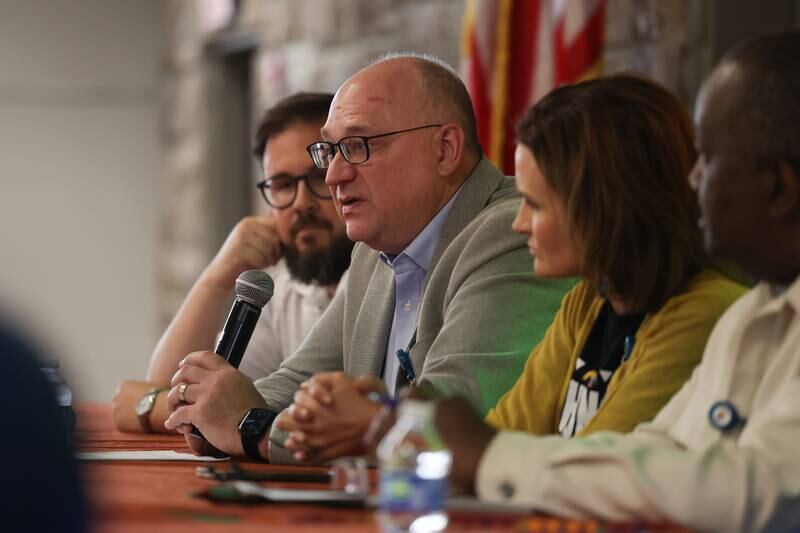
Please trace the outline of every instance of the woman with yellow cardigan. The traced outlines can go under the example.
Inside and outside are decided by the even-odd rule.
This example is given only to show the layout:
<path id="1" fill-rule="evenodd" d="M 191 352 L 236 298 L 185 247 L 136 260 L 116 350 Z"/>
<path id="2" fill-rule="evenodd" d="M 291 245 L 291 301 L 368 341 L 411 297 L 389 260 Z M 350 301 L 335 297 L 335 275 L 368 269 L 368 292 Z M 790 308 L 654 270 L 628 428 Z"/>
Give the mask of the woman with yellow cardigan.
<path id="1" fill-rule="evenodd" d="M 618 75 L 558 88 L 530 109 L 518 125 L 519 144 L 515 155 L 517 187 L 523 198 L 513 229 L 527 236 L 536 274 L 546 278 L 578 276 L 584 278 L 565 296 L 560 309 L 541 343 L 535 347 L 520 378 L 487 415 L 487 422 L 499 429 L 571 436 L 603 430 L 630 431 L 639 423 L 650 420 L 684 383 L 700 360 L 708 335 L 720 315 L 746 289 L 711 267 L 703 248 L 697 200 L 686 179 L 696 159 L 690 118 L 678 99 L 656 83 L 628 75 Z"/>

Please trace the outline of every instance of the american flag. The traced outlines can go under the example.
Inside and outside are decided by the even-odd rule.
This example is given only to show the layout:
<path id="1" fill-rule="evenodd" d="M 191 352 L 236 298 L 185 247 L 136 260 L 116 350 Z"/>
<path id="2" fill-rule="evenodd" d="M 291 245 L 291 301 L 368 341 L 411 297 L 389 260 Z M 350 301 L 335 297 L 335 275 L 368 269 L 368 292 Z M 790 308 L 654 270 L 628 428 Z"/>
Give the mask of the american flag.
<path id="1" fill-rule="evenodd" d="M 486 155 L 507 174 L 513 174 L 513 156 L 515 141 L 514 127 L 519 118 L 529 106 L 558 85 L 597 76 L 601 70 L 605 15 L 605 0 L 468 0 L 462 36 L 462 75 L 470 92 L 478 121 L 479 136 Z"/>

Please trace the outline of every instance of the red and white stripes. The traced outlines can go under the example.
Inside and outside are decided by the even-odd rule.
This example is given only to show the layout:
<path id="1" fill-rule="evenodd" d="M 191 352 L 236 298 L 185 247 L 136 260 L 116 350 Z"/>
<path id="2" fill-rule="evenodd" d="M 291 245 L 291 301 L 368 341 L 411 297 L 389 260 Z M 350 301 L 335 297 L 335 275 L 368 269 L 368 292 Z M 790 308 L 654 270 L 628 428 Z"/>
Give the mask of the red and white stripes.
<path id="1" fill-rule="evenodd" d="M 462 36 L 462 76 L 470 92 L 477 117 L 479 137 L 487 156 L 507 174 L 513 173 L 514 127 L 521 114 L 533 103 L 556 86 L 597 75 L 601 70 L 605 7 L 604 0 L 468 0 Z"/>

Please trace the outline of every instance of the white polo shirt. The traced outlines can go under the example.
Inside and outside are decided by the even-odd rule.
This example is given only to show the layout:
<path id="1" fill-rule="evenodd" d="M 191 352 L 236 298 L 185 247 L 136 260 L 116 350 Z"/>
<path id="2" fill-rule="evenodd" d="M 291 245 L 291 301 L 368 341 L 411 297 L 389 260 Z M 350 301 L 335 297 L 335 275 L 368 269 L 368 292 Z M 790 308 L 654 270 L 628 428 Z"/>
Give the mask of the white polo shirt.
<path id="1" fill-rule="evenodd" d="M 291 277 L 283 259 L 278 264 L 264 270 L 273 277 L 275 285 L 273 297 L 263 309 L 260 317 L 239 368 L 242 373 L 254 380 L 268 375 L 277 370 L 282 361 L 294 353 L 323 312 L 331 302 L 332 298 L 324 287 L 302 283 Z"/>

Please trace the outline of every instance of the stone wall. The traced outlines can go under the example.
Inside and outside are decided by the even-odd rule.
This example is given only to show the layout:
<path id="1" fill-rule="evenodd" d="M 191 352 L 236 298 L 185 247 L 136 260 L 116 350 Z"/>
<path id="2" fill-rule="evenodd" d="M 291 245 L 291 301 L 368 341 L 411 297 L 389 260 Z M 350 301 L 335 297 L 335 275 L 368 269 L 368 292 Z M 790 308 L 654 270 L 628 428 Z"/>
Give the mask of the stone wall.
<path id="1" fill-rule="evenodd" d="M 214 251 L 209 244 L 209 211 L 213 209 L 209 168 L 208 101 L 206 44 L 220 28 L 256 39 L 259 44 L 252 61 L 253 109 L 262 110 L 296 90 L 335 90 L 344 79 L 376 55 L 389 50 L 412 50 L 434 54 L 456 66 L 459 59 L 464 0 L 240 0 L 237 10 L 216 9 L 216 21 L 201 10 L 226 1 L 167 0 L 166 5 L 166 46 L 163 64 L 162 140 L 163 152 L 159 246 L 159 328 L 163 328 L 175 312 L 193 282 L 210 259 Z M 644 72 L 667 85 L 689 103 L 708 67 L 707 54 L 708 14 L 705 0 L 608 0 L 607 9 L 605 63 L 607 72 L 635 69 Z"/>
<path id="2" fill-rule="evenodd" d="M 604 52 L 604 70 L 608 73 L 631 70 L 641 72 L 662 83 L 678 94 L 684 102 L 690 105 L 702 79 L 710 68 L 709 37 L 709 17 L 710 3 L 706 0 L 607 0 L 606 37 Z"/>
<path id="3" fill-rule="evenodd" d="M 339 0 L 333 1 L 303 0 L 245 0 L 242 5 L 241 25 L 261 34 L 263 43 L 255 67 L 258 108 L 266 108 L 285 95 L 309 88 L 334 91 L 346 78 L 376 56 L 386 51 L 409 50 L 433 54 L 457 66 L 459 55 L 461 20 L 464 8 L 463 0 Z"/>
<path id="4" fill-rule="evenodd" d="M 204 215 L 210 204 L 207 152 L 207 126 L 203 48 L 205 38 L 201 33 L 198 22 L 197 3 L 185 0 L 168 0 L 164 5 L 164 20 L 165 48 L 162 61 L 161 90 L 160 138 L 162 150 L 158 244 L 158 327 L 161 331 L 175 313 L 191 285 L 210 259 L 205 247 Z"/>

